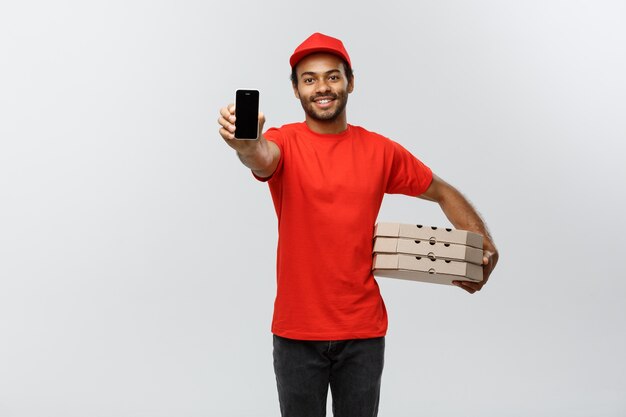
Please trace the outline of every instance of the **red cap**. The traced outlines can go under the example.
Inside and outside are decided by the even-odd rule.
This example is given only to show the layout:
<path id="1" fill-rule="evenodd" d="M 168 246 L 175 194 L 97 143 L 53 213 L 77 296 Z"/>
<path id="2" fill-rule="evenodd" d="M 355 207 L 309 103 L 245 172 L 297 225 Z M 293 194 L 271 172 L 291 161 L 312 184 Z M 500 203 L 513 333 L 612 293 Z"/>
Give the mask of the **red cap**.
<path id="1" fill-rule="evenodd" d="M 296 48 L 289 61 L 292 68 L 295 67 L 297 63 L 307 55 L 318 52 L 324 52 L 333 54 L 338 56 L 346 61 L 350 67 L 352 66 L 349 56 L 341 40 L 319 33 L 314 33 Z"/>

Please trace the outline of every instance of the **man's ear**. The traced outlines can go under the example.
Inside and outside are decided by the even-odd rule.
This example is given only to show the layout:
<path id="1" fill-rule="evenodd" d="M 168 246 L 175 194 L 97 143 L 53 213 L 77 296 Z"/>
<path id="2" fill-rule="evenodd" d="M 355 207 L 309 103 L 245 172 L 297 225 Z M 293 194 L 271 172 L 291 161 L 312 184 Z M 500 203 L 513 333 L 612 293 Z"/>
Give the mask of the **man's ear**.
<path id="1" fill-rule="evenodd" d="M 294 94 L 297 99 L 300 99 L 300 97 L 297 87 L 297 85 L 292 83 L 292 87 L 294 92 Z"/>
<path id="2" fill-rule="evenodd" d="M 352 75 L 352 76 L 348 82 L 348 84 L 347 89 L 348 93 L 352 93 L 354 89 L 354 75 Z"/>

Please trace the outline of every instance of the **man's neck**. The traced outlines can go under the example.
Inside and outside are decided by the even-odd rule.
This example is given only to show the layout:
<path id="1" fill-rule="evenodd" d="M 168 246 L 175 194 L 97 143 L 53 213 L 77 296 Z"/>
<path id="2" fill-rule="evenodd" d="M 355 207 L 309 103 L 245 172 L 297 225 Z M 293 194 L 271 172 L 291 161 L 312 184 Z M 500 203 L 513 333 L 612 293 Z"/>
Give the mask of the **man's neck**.
<path id="1" fill-rule="evenodd" d="M 347 119 L 344 111 L 344 113 L 332 120 L 326 120 L 328 121 L 313 119 L 307 115 L 305 121 L 309 129 L 314 132 L 320 134 L 338 134 L 344 132 L 347 128 Z"/>

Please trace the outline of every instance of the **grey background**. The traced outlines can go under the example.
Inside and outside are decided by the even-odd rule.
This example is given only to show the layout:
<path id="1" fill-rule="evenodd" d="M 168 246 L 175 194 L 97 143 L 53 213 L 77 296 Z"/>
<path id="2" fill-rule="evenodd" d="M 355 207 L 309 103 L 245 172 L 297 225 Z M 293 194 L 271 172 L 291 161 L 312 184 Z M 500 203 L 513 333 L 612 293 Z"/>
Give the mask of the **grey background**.
<path id="1" fill-rule="evenodd" d="M 217 134 L 217 110 L 231 101 L 237 87 L 258 87 L 268 127 L 304 119 L 289 83 L 288 57 L 299 42 L 317 30 L 341 38 L 352 56 L 357 85 L 348 105 L 349 121 L 397 140 L 469 197 L 488 222 L 503 257 L 484 292 L 471 296 L 454 287 L 378 279 L 390 316 L 380 416 L 626 416 L 626 282 L 624 278 L 626 93 L 626 5 L 620 1 L 386 1 L 379 4 L 270 1 L 258 2 L 115 2 L 2 2 L 0 19 L 0 416 L 278 416 L 269 331 L 275 288 L 276 220 L 267 186 L 255 181 Z M 443 226 L 449 224 L 436 205 L 408 197 L 388 196 L 378 219 Z"/>

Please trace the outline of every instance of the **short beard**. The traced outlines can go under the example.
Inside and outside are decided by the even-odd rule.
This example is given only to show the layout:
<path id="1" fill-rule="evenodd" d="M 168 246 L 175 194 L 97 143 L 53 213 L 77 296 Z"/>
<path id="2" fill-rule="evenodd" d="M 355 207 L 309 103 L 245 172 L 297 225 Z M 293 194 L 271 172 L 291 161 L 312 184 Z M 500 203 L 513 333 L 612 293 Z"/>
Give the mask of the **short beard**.
<path id="1" fill-rule="evenodd" d="M 314 98 L 318 97 L 323 95 L 318 95 L 312 98 L 307 99 L 307 98 L 300 97 L 301 104 L 306 114 L 311 118 L 315 120 L 322 121 L 333 121 L 345 110 L 347 103 L 348 96 L 346 92 L 342 92 L 338 94 L 331 94 L 337 102 L 338 100 L 338 105 L 335 110 L 331 112 L 327 111 L 321 113 L 316 113 L 313 102 Z"/>

